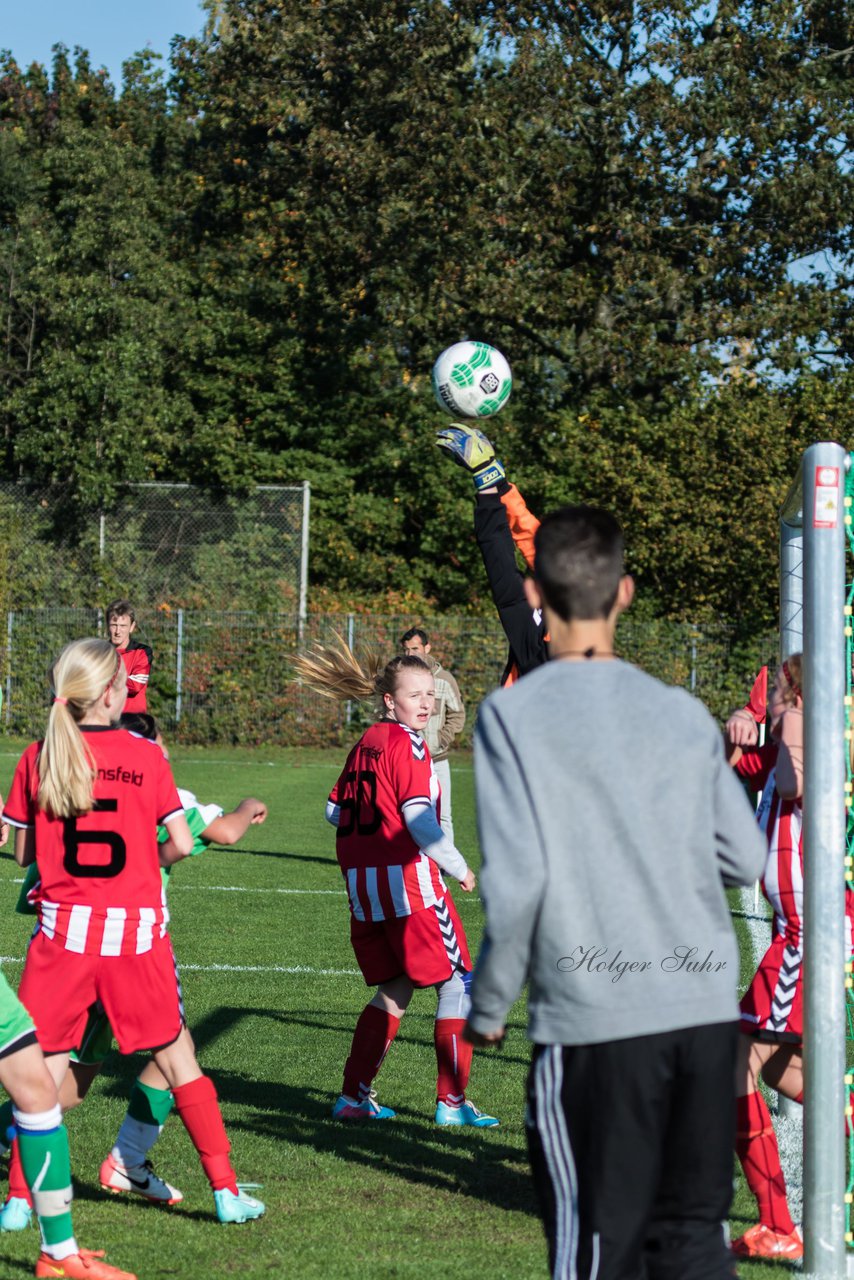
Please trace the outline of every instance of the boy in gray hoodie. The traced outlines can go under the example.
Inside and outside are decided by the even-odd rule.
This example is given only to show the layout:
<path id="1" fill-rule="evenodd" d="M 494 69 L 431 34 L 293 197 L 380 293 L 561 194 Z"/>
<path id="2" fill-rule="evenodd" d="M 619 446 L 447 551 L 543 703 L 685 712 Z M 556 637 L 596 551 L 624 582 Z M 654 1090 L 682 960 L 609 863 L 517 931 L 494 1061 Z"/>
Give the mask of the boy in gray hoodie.
<path id="1" fill-rule="evenodd" d="M 534 1044 L 526 1121 L 531 1161 L 546 1230 L 552 1277 L 609 1280 L 722 1280 L 735 1274 L 721 1227 L 731 1201 L 738 955 L 723 887 L 751 883 L 763 869 L 765 850 L 751 808 L 725 762 L 719 730 L 702 704 L 619 660 L 613 645 L 617 619 L 633 598 L 633 582 L 623 571 L 623 535 L 613 517 L 592 507 L 568 507 L 547 518 L 537 532 L 534 577 L 525 583 L 531 607 L 544 609 L 552 660 L 483 703 L 475 738 L 475 764 L 486 930 L 474 977 L 468 1035 L 476 1045 L 500 1043 L 510 1006 L 528 981 L 528 1035 Z"/>

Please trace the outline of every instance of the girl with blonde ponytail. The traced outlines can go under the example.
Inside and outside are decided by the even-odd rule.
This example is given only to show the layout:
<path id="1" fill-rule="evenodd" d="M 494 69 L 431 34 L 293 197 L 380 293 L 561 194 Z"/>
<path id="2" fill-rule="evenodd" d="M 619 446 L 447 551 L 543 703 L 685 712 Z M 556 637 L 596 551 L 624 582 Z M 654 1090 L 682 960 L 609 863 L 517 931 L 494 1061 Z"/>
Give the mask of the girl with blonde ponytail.
<path id="1" fill-rule="evenodd" d="M 214 1085 L 198 1066 L 192 1040 L 185 1028 L 181 993 L 167 927 L 169 918 L 162 889 L 161 870 L 190 854 L 194 844 L 166 757 L 158 744 L 117 726 L 126 698 L 126 671 L 111 643 L 89 638 L 68 644 L 50 672 L 54 700 L 43 742 L 30 744 L 18 764 L 2 817 L 16 829 L 15 857 L 22 867 L 37 861 L 40 881 L 38 907 L 39 923 L 29 948 L 18 995 L 36 1023 L 49 1070 L 58 1086 L 65 1079 L 70 1051 L 80 1044 L 91 1006 L 100 1001 L 122 1054 L 149 1050 L 173 1093 L 175 1106 L 196 1147 L 214 1193 L 216 1213 L 221 1222 L 243 1222 L 262 1215 L 265 1205 L 238 1188 Z M 151 1172 L 145 1165 L 120 1170 L 133 1183 L 147 1187 Z M 166 827 L 168 839 L 158 845 L 157 826 Z"/>
<path id="2" fill-rule="evenodd" d="M 96 770 L 94 758 L 78 725 L 89 715 L 96 713 L 95 707 L 102 695 L 107 694 L 103 708 L 107 723 L 120 717 L 126 694 L 126 673 L 117 652 L 109 642 L 92 638 L 67 645 L 49 674 L 54 697 L 39 757 L 39 807 L 58 817 L 75 817 L 91 811 Z"/>
<path id="3" fill-rule="evenodd" d="M 341 1121 L 387 1120 L 396 1114 L 376 1101 L 373 1083 L 416 987 L 434 986 L 438 996 L 434 1040 L 438 1071 L 435 1122 L 440 1125 L 494 1127 L 498 1120 L 479 1111 L 465 1096 L 473 1050 L 461 1037 L 469 1007 L 468 980 L 472 966 L 463 927 L 442 873 L 458 880 L 464 893 L 475 889 L 475 876 L 441 827 L 438 818 L 440 791 L 423 733 L 433 709 L 435 694 L 433 672 L 419 656 L 400 656 L 385 665 L 373 654 L 359 660 L 339 636 L 335 644 L 294 659 L 296 676 L 319 695 L 338 700 L 377 701 L 380 718 L 355 745 L 327 802 L 326 817 L 337 830 L 336 849 L 349 896 L 351 942 L 366 984 L 378 988 L 357 1022 L 339 1096 L 331 1114 Z"/>

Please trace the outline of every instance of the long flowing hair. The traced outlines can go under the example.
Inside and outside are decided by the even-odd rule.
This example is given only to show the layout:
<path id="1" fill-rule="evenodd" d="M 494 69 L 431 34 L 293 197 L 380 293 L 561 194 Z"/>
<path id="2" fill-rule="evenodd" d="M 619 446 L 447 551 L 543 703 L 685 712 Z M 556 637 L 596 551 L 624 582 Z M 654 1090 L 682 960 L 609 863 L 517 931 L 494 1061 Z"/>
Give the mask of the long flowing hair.
<path id="1" fill-rule="evenodd" d="M 358 656 L 353 652 L 342 637 L 336 633 L 336 643 L 324 646 L 319 645 L 306 654 L 297 654 L 292 661 L 295 674 L 300 682 L 321 696 L 338 701 L 377 701 L 379 713 L 384 714 L 383 695 L 396 693 L 400 673 L 405 670 L 432 671 L 428 664 L 415 655 L 400 655 L 385 663 L 377 651 L 368 651 Z"/>
<path id="2" fill-rule="evenodd" d="M 41 809 L 57 817 L 73 817 L 89 812 L 93 805 L 94 785 L 97 773 L 94 758 L 79 727 L 87 712 L 111 684 L 120 689 L 126 679 L 125 669 L 117 651 L 109 641 L 98 639 L 82 639 L 66 645 L 49 673 L 54 699 L 38 760 L 38 804 Z"/>

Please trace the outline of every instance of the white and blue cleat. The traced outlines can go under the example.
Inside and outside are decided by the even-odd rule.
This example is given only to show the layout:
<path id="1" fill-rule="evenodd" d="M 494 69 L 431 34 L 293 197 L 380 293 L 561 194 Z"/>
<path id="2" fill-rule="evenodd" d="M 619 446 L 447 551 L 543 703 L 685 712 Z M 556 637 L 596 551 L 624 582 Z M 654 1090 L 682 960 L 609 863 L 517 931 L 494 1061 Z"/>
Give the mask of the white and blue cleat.
<path id="1" fill-rule="evenodd" d="M 263 1202 L 247 1194 L 245 1185 L 238 1184 L 238 1193 L 236 1194 L 227 1188 L 214 1191 L 217 1219 L 222 1224 L 241 1223 L 261 1217 L 265 1211 L 265 1206 Z"/>
<path id="2" fill-rule="evenodd" d="M 500 1123 L 497 1118 L 483 1113 L 471 1101 L 465 1100 L 462 1104 L 455 1106 L 442 1102 L 437 1103 L 435 1118 L 436 1125 L 446 1127 L 463 1127 L 488 1128 L 497 1127 Z"/>

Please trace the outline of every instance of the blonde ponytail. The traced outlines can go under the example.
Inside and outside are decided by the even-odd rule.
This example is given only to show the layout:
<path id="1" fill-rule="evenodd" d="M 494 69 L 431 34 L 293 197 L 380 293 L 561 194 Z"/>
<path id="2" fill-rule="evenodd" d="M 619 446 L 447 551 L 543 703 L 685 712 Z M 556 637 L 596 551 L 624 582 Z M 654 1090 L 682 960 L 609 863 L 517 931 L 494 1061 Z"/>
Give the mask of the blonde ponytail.
<path id="1" fill-rule="evenodd" d="M 383 665 L 381 659 L 374 653 L 367 653 L 359 660 L 341 636 L 336 633 L 336 644 L 327 646 L 316 646 L 309 654 L 297 655 L 293 658 L 293 668 L 299 681 L 321 696 L 340 701 L 352 700 L 366 701 L 378 693 L 376 682 Z"/>
<path id="2" fill-rule="evenodd" d="M 358 659 L 341 636 L 336 633 L 336 645 L 318 646 L 308 654 L 295 656 L 291 662 L 298 680 L 321 696 L 340 701 L 366 701 L 377 698 L 382 709 L 383 694 L 395 694 L 400 671 L 411 669 L 430 671 L 430 667 L 418 656 L 398 656 L 385 665 L 377 653 L 369 652 Z"/>
<path id="3" fill-rule="evenodd" d="M 121 682 L 123 669 L 118 653 L 108 641 L 95 639 L 73 641 L 63 649 L 50 673 L 50 682 L 55 697 L 38 760 L 38 804 L 41 809 L 57 817 L 73 817 L 91 811 L 96 768 L 93 756 L 78 726 L 88 711 L 110 684 Z"/>

